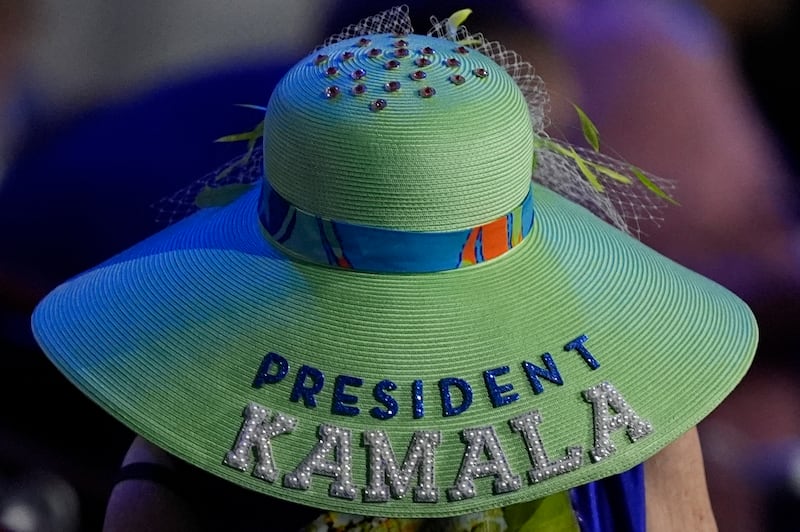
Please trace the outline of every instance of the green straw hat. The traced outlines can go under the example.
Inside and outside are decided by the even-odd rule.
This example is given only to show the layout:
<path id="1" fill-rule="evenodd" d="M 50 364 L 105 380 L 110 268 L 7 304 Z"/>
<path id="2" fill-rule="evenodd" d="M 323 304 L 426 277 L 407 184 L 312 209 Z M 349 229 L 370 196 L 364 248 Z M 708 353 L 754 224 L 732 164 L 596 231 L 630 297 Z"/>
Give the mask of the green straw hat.
<path id="1" fill-rule="evenodd" d="M 549 140 L 543 132 L 545 102 L 534 77 L 508 74 L 521 64 L 507 51 L 443 22 L 432 35 L 409 34 L 401 16 L 395 25 L 368 25 L 336 37 L 294 66 L 273 91 L 263 124 L 263 178 L 229 205 L 205 208 L 99 266 L 64 283 L 42 301 L 33 315 L 34 334 L 47 356 L 83 392 L 127 426 L 165 450 L 218 477 L 277 498 L 320 508 L 364 515 L 428 517 L 454 515 L 531 500 L 627 470 L 654 455 L 712 411 L 745 374 L 757 346 L 757 328 L 749 308 L 726 289 L 678 265 L 554 190 L 569 180 L 600 205 L 611 195 L 611 185 L 663 192 L 643 174 L 623 186 L 623 174 L 582 157 L 577 149 Z"/>

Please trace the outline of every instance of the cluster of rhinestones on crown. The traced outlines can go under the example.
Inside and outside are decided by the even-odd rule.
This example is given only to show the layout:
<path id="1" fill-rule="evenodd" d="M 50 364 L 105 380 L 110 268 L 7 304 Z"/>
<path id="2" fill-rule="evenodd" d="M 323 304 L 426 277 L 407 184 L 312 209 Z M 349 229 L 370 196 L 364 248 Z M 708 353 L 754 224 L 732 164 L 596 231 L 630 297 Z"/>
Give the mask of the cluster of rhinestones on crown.
<path id="1" fill-rule="evenodd" d="M 418 231 L 455 231 L 494 220 L 519 206 L 530 190 L 533 133 L 524 95 L 504 68 L 479 50 L 457 42 L 428 35 L 384 33 L 353 37 L 319 48 L 290 69 L 272 93 L 264 122 L 265 175 L 274 191 L 299 209 L 328 219 L 373 226 Z"/>
<path id="2" fill-rule="evenodd" d="M 419 98 L 434 98 L 437 94 L 437 85 L 432 82 L 433 74 L 449 85 L 461 87 L 490 77 L 490 71 L 481 64 L 487 59 L 468 47 L 440 39 L 441 46 L 434 47 L 428 44 L 414 46 L 420 41 L 419 36 L 386 34 L 353 39 L 352 43 L 330 47 L 312 58 L 312 62 L 327 83 L 321 93 L 322 97 L 335 101 L 345 97 L 357 97 L 365 99 L 365 108 L 375 112 L 383 111 L 391 106 L 393 95 L 410 93 Z"/>

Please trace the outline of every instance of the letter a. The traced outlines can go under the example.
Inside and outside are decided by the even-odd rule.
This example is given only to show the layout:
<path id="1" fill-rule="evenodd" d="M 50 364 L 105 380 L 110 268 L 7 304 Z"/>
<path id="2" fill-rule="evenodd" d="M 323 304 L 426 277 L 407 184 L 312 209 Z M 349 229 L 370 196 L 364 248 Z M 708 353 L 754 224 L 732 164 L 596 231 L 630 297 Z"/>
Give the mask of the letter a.
<path id="1" fill-rule="evenodd" d="M 494 494 L 506 493 L 518 490 L 522 484 L 521 478 L 512 472 L 495 430 L 492 426 L 478 428 L 464 429 L 462 433 L 462 438 L 467 445 L 464 457 L 454 485 L 446 490 L 450 500 L 461 500 L 474 497 L 476 493 L 474 479 L 489 476 L 494 476 L 493 489 Z M 485 455 L 489 460 L 480 460 Z"/>
<path id="2" fill-rule="evenodd" d="M 588 451 L 593 462 L 597 462 L 613 454 L 616 450 L 610 434 L 624 427 L 631 442 L 635 442 L 641 438 L 653 432 L 653 428 L 650 422 L 641 418 L 628 404 L 622 396 L 610 382 L 603 382 L 583 392 L 585 400 L 593 404 L 594 448 Z M 609 409 L 613 409 L 617 413 L 612 415 Z"/>
<path id="3" fill-rule="evenodd" d="M 352 461 L 351 430 L 327 424 L 321 424 L 318 428 L 319 440 L 317 444 L 295 470 L 284 475 L 283 483 L 285 487 L 302 490 L 308 490 L 311 485 L 311 475 L 316 474 L 329 477 L 334 479 L 329 488 L 329 496 L 351 500 L 355 498 L 357 490 L 353 482 L 352 473 Z M 329 459 L 333 455 L 333 460 Z"/>

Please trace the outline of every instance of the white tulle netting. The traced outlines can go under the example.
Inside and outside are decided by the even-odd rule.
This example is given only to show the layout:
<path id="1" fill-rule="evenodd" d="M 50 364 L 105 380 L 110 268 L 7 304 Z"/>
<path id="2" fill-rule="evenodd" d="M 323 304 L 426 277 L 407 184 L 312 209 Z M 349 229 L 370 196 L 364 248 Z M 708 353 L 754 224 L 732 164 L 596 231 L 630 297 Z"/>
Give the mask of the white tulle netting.
<path id="1" fill-rule="evenodd" d="M 352 24 L 346 27 L 340 32 L 327 38 L 324 42 L 313 49 L 315 51 L 340 41 L 354 37 L 372 34 L 392 33 L 397 34 L 406 34 L 413 33 L 413 29 L 407 5 L 400 5 L 374 15 L 363 19 L 356 24 Z"/>
<path id="2" fill-rule="evenodd" d="M 233 198 L 237 192 L 245 191 L 240 185 L 256 184 L 263 175 L 263 151 L 260 145 L 256 145 L 252 151 L 242 156 L 236 157 L 183 188 L 178 190 L 169 196 L 162 198 L 152 205 L 156 212 L 156 222 L 165 225 L 169 225 L 182 219 L 205 206 L 223 205 Z"/>
<path id="3" fill-rule="evenodd" d="M 531 119 L 538 140 L 533 147 L 537 163 L 531 179 L 536 182 L 587 208 L 601 218 L 638 238 L 645 236 L 648 230 L 659 226 L 663 220 L 663 211 L 668 205 L 676 187 L 674 182 L 646 173 L 623 161 L 595 150 L 572 145 L 560 140 L 551 139 L 546 130 L 550 125 L 548 117 L 550 98 L 543 80 L 536 74 L 532 65 L 497 41 L 489 41 L 480 33 L 470 33 L 464 25 L 456 27 L 447 19 L 430 18 L 432 25 L 428 35 L 444 38 L 471 47 L 489 57 L 506 70 L 516 82 L 527 101 Z M 154 204 L 158 221 L 169 225 L 205 205 L 222 204 L 234 196 L 241 186 L 259 181 L 263 171 L 263 155 L 260 143 L 256 143 L 244 156 L 237 157 L 197 181 Z M 313 50 L 353 37 L 379 33 L 414 33 L 407 6 L 398 6 L 359 21 L 327 39 Z M 586 179 L 590 170 L 594 179 Z"/>

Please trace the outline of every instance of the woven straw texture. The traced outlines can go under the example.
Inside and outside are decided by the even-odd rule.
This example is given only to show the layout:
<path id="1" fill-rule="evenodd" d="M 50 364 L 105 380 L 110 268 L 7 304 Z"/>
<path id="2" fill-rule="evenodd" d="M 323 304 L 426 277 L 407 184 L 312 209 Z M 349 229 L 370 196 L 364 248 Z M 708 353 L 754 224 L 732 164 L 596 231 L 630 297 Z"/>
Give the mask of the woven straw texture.
<path id="1" fill-rule="evenodd" d="M 425 275 L 374 275 L 292 262 L 265 243 L 255 217 L 256 191 L 227 209 L 202 211 L 99 268 L 59 288 L 38 308 L 33 320 L 37 339 L 59 368 L 88 395 L 137 432 L 180 457 L 216 475 L 270 495 L 315 506 L 363 514 L 422 516 L 449 515 L 536 498 L 621 471 L 648 458 L 708 414 L 744 375 L 756 346 L 755 322 L 746 306 L 728 291 L 671 262 L 544 188 L 536 188 L 538 222 L 531 237 L 505 256 L 472 268 Z M 580 393 L 606 379 L 614 385 L 641 416 L 652 422 L 655 432 L 633 444 L 616 432 L 617 453 L 593 465 L 585 455 L 582 468 L 506 495 L 492 495 L 491 478 L 478 480 L 476 497 L 459 502 L 413 503 L 409 497 L 380 504 L 332 498 L 327 492 L 330 479 L 316 476 L 309 491 L 286 489 L 225 466 L 222 461 L 235 442 L 245 405 L 252 400 L 301 420 L 294 432 L 273 440 L 276 465 L 282 473 L 293 470 L 313 448 L 321 422 L 353 429 L 355 482 L 365 484 L 366 452 L 358 443 L 362 429 L 386 429 L 400 460 L 414 430 L 441 430 L 444 438 L 437 454 L 437 480 L 442 490 L 453 483 L 465 452 L 459 430 L 494 424 L 514 472 L 522 475 L 532 466 L 520 436 L 511 432 L 505 420 L 536 408 L 542 415 L 542 439 L 553 458 L 562 457 L 567 446 L 592 447 L 592 410 Z M 444 377 L 462 378 L 474 387 L 474 404 L 461 415 L 443 418 L 436 383 Z M 293 375 L 302 364 L 318 368 L 327 378 L 316 409 L 289 400 Z M 331 415 L 332 384 L 337 374 L 363 378 L 363 389 L 353 389 L 363 413 L 354 417 Z M 545 392 L 535 396 L 520 369 L 524 360 L 540 365 L 543 352 L 552 352 L 565 384 L 558 386 L 545 382 Z M 522 396 L 512 404 L 493 409 L 483 385 L 483 371 L 509 365 L 507 379 Z M 398 416 L 382 422 L 370 416 L 372 387 L 383 378 L 397 383 Z M 265 353 L 278 352 L 290 362 L 290 376 L 280 383 L 255 389 L 250 385 Z M 601 367 L 591 371 L 577 354 L 563 352 L 563 345 L 582 333 Z M 426 416 L 412 419 L 411 381 L 425 382 Z"/>

